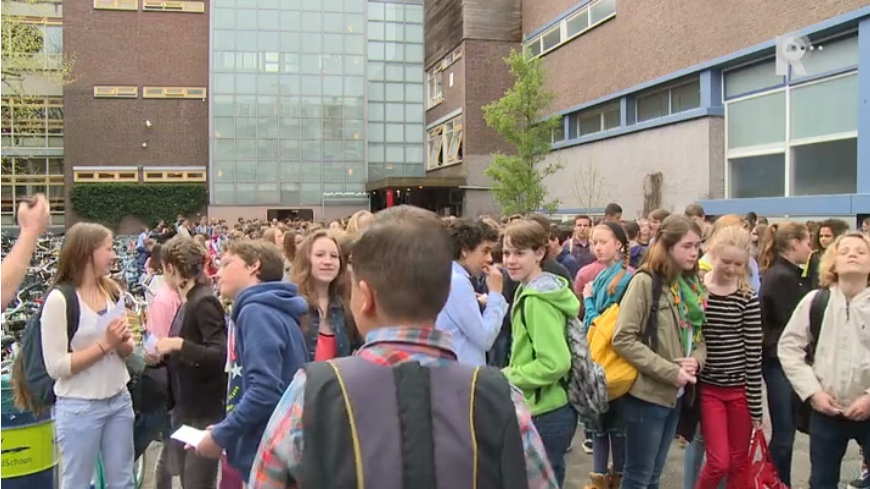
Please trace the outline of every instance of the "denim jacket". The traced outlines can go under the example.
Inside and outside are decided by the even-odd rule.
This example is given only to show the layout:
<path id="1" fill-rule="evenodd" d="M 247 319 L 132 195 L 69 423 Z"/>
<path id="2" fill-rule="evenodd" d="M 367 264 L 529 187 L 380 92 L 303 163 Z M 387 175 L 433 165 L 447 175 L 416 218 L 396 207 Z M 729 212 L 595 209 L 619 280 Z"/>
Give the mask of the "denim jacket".
<path id="1" fill-rule="evenodd" d="M 360 345 L 353 341 L 347 328 L 347 320 L 345 310 L 340 301 L 334 299 L 330 304 L 327 312 L 330 323 L 333 327 L 335 334 L 338 357 L 343 357 L 350 356 L 354 349 Z M 310 308 L 308 316 L 309 320 L 304 321 L 307 327 L 307 331 L 304 331 L 310 359 L 314 359 L 320 324 L 321 318 L 316 308 Z"/>

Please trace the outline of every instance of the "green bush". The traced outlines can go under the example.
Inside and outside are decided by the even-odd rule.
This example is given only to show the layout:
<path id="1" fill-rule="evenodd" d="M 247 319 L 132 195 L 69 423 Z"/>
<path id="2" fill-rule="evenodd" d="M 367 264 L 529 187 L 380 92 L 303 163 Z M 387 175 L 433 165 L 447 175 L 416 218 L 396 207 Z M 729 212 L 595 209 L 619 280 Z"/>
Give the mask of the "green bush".
<path id="1" fill-rule="evenodd" d="M 70 197 L 75 212 L 84 220 L 96 222 L 115 228 L 125 216 L 136 216 L 148 225 L 153 225 L 162 220 L 173 222 L 178 214 L 193 214 L 201 211 L 207 205 L 207 192 L 206 185 L 202 183 L 149 183 L 145 184 L 129 183 L 83 183 L 74 185 Z"/>

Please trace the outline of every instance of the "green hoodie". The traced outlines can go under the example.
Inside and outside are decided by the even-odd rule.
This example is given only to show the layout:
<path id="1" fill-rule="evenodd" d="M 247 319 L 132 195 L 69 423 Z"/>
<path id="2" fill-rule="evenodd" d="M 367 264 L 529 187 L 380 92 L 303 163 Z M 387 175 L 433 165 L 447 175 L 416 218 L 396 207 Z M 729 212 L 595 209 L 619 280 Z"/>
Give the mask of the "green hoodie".
<path id="1" fill-rule="evenodd" d="M 507 379 L 522 391 L 533 416 L 547 413 L 565 406 L 568 402 L 567 392 L 560 381 L 567 376 L 571 366 L 571 356 L 566 337 L 566 328 L 568 317 L 577 317 L 581 305 L 566 279 L 545 272 L 526 285 L 519 288 L 514 298 L 511 319 L 513 342 L 509 367 L 503 369 Z"/>

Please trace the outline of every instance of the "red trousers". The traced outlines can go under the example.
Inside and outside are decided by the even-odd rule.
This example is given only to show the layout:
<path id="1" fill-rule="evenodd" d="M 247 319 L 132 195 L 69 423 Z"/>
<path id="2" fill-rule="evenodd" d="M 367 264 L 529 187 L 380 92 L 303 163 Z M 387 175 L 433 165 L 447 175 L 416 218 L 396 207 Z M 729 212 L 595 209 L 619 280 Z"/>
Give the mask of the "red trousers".
<path id="1" fill-rule="evenodd" d="M 697 489 L 716 489 L 723 478 L 727 476 L 726 489 L 743 489 L 749 466 L 749 451 L 753 428 L 746 395 L 745 386 L 725 388 L 703 384 L 700 389 L 701 431 L 706 447 L 706 460 L 699 477 Z"/>

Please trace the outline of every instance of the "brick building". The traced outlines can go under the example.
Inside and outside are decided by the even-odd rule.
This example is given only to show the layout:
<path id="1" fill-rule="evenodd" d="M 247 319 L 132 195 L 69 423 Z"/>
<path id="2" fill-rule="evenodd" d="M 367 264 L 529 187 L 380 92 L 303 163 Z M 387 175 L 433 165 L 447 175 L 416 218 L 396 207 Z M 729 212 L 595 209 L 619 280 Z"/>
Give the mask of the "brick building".
<path id="1" fill-rule="evenodd" d="M 618 201 L 631 218 L 654 206 L 682 210 L 688 203 L 700 201 L 711 215 L 752 211 L 765 215 L 850 216 L 870 211 L 870 10 L 865 0 L 772 2 L 702 2 L 594 0 L 555 0 L 546 2 L 527 1 L 522 4 L 523 44 L 531 55 L 543 57 L 550 88 L 557 94 L 551 114 L 563 116 L 563 130 L 553 136 L 554 157 L 565 163 L 565 169 L 546 180 L 552 195 L 561 198 L 561 214 L 600 210 L 608 201 Z M 777 59 L 777 36 L 796 34 L 785 45 L 809 43 L 815 47 L 785 66 L 786 74 L 777 69 L 777 61 L 791 56 L 783 51 Z"/>
<path id="2" fill-rule="evenodd" d="M 427 143 L 426 180 L 441 188 L 432 194 L 439 212 L 472 215 L 497 211 L 488 189 L 491 182 L 483 174 L 494 152 L 507 150 L 497 133 L 487 127 L 483 119 L 483 106 L 501 97 L 513 83 L 504 60 L 512 49 L 521 49 L 521 0 L 436 0 L 426 3 L 426 44 L 427 110 L 426 115 Z"/>
<path id="3" fill-rule="evenodd" d="M 65 125 L 65 179 L 68 189 L 76 183 L 141 182 L 205 182 L 208 159 L 208 97 L 209 1 L 112 0 L 64 2 L 64 51 L 72 61 L 72 82 L 64 87 Z"/>

